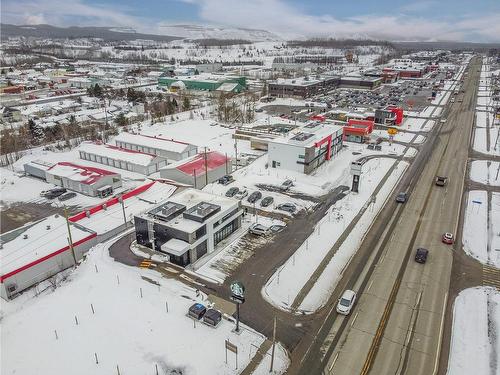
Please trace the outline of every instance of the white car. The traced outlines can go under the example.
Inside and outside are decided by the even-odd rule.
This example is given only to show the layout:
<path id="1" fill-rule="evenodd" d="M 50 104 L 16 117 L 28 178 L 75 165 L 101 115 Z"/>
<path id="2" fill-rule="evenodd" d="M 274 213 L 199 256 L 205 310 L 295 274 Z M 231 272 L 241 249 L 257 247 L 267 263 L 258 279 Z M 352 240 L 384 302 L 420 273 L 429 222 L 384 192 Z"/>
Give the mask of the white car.
<path id="1" fill-rule="evenodd" d="M 339 314 L 348 315 L 350 312 L 356 300 L 356 292 L 355 292 L 351 290 L 345 290 L 338 302 L 336 310 Z"/>
<path id="2" fill-rule="evenodd" d="M 243 189 L 241 190 L 233 196 L 237 199 L 240 200 L 247 196 L 248 195 L 248 191 L 245 189 Z"/>
<path id="3" fill-rule="evenodd" d="M 262 236 L 269 234 L 270 230 L 269 228 L 261 224 L 255 223 L 254 223 L 248 228 L 249 232 L 255 235 Z"/>

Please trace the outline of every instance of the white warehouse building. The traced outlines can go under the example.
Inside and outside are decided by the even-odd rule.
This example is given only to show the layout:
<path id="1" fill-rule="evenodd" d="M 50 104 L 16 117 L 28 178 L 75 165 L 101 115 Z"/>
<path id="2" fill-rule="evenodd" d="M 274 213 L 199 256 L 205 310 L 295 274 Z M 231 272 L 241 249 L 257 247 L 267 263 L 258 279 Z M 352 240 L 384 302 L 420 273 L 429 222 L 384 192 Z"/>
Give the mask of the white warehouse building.
<path id="1" fill-rule="evenodd" d="M 166 138 L 123 132 L 114 138 L 116 146 L 126 149 L 152 154 L 166 159 L 168 163 L 184 159 L 197 154 L 197 146 L 188 143 Z"/>
<path id="2" fill-rule="evenodd" d="M 79 152 L 81 159 L 87 160 L 133 172 L 148 175 L 159 171 L 159 169 L 167 165 L 166 159 L 156 155 L 134 150 L 130 150 L 106 144 L 99 144 L 91 142 L 85 142 L 80 145 Z"/>

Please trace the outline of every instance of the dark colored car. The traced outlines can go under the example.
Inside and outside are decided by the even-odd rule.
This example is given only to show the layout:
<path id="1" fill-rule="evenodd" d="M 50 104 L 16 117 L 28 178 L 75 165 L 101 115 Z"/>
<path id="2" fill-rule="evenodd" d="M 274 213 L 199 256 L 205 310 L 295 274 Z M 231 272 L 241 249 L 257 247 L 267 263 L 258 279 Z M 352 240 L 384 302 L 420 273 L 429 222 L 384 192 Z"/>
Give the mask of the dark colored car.
<path id="1" fill-rule="evenodd" d="M 218 183 L 220 184 L 227 185 L 234 181 L 234 180 L 233 176 L 229 175 L 226 175 L 218 179 Z"/>
<path id="2" fill-rule="evenodd" d="M 59 196 L 58 199 L 60 201 L 64 201 L 68 200 L 77 196 L 78 195 L 74 192 L 68 192 Z"/>
<path id="3" fill-rule="evenodd" d="M 237 187 L 232 187 L 228 190 L 227 191 L 225 195 L 227 197 L 233 197 L 239 192 L 239 188 Z"/>
<path id="4" fill-rule="evenodd" d="M 267 207 L 273 203 L 274 199 L 273 197 L 268 196 L 264 198 L 263 198 L 261 202 L 260 203 L 261 207 Z"/>
<path id="5" fill-rule="evenodd" d="M 66 193 L 68 191 L 64 188 L 54 188 L 56 189 L 51 189 L 45 196 L 45 198 L 50 199 L 54 199 Z"/>
<path id="6" fill-rule="evenodd" d="M 404 203 L 406 202 L 408 198 L 408 194 L 405 192 L 401 192 L 397 195 L 396 200 L 396 202 L 400 203 Z"/>
<path id="7" fill-rule="evenodd" d="M 284 204 L 280 204 L 276 207 L 278 210 L 285 211 L 290 213 L 294 213 L 296 211 L 296 207 L 294 204 L 290 203 L 282 203 Z"/>
<path id="8" fill-rule="evenodd" d="M 415 261 L 422 264 L 426 263 L 429 251 L 427 249 L 423 248 L 417 248 L 417 250 L 415 256 Z"/>
<path id="9" fill-rule="evenodd" d="M 249 203 L 254 203 L 258 200 L 262 198 L 262 193 L 259 191 L 255 191 L 249 195 L 247 199 Z"/>

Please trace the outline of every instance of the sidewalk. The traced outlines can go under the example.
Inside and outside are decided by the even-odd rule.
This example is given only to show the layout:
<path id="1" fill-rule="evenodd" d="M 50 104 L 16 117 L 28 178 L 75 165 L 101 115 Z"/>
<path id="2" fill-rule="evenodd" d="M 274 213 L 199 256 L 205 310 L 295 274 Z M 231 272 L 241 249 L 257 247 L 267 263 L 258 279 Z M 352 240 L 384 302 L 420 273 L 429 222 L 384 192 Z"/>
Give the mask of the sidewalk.
<path id="1" fill-rule="evenodd" d="M 272 342 L 270 340 L 266 339 L 261 345 L 257 351 L 257 352 L 246 367 L 240 374 L 241 375 L 252 375 L 264 358 L 264 357 L 272 346 Z"/>

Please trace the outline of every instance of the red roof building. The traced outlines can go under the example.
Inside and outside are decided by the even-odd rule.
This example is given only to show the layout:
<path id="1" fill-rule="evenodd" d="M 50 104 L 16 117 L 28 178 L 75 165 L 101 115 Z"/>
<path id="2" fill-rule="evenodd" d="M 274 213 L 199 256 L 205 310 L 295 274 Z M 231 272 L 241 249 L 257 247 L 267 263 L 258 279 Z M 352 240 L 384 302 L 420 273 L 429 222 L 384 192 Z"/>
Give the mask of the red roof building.
<path id="1" fill-rule="evenodd" d="M 343 127 L 343 132 L 344 140 L 347 141 L 359 143 L 364 143 L 369 137 L 369 136 L 373 131 L 374 126 L 374 122 L 369 120 L 365 120 L 349 119 L 348 124 Z"/>
<path id="2" fill-rule="evenodd" d="M 216 151 L 210 151 L 205 153 L 201 153 L 181 161 L 170 164 L 160 170 L 160 177 L 183 184 L 190 185 L 200 189 L 209 183 L 216 181 L 221 177 L 231 172 L 231 159 L 228 157 Z"/>

